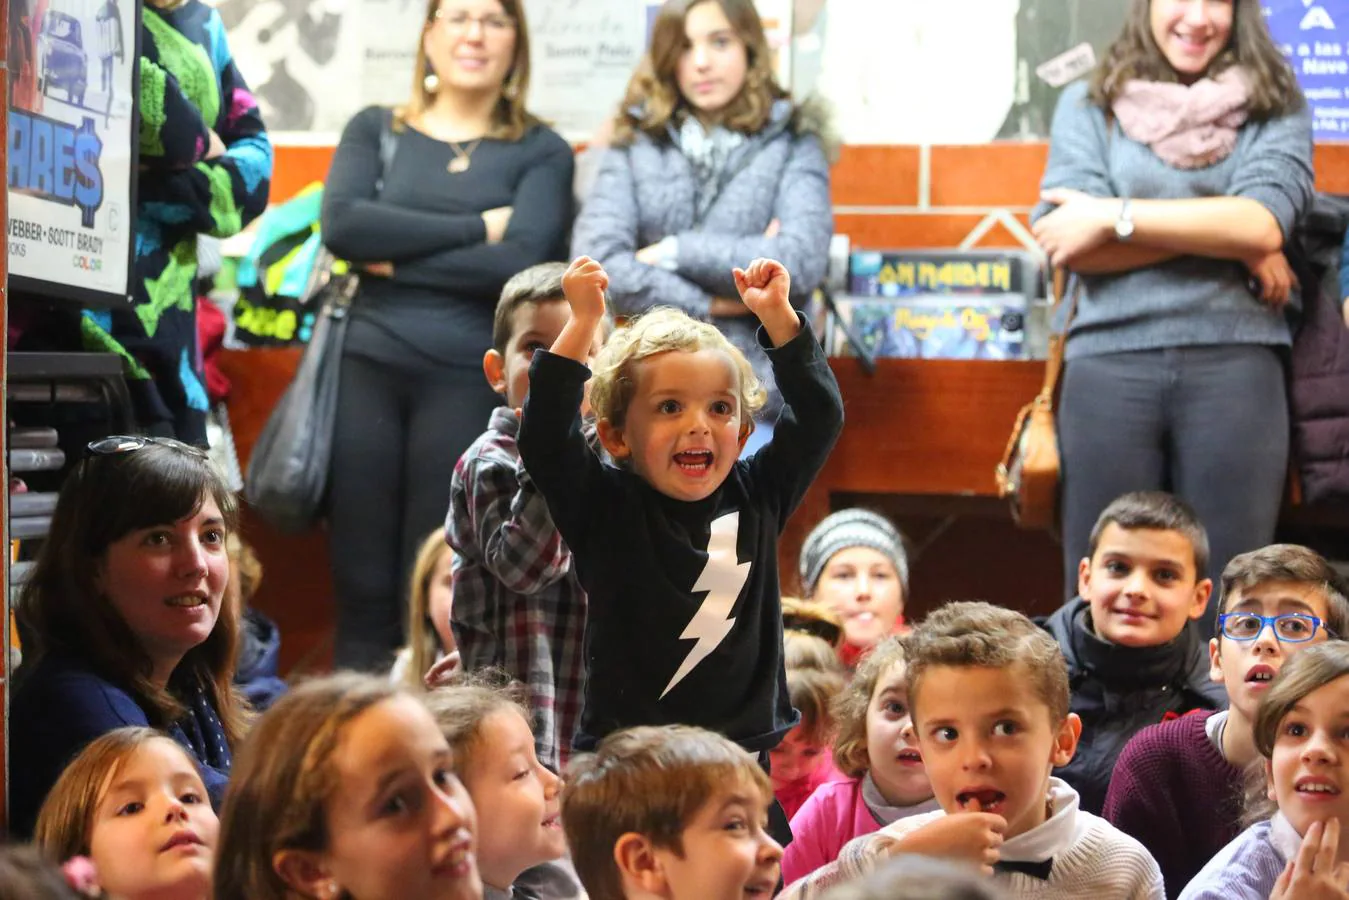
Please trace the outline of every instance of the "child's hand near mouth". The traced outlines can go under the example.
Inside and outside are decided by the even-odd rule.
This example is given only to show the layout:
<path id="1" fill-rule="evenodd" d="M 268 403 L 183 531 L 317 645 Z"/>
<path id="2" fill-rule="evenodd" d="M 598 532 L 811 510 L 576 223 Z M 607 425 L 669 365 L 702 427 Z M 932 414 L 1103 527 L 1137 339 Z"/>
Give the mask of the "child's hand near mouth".
<path id="1" fill-rule="evenodd" d="M 1000 815 L 983 812 L 978 799 L 972 799 L 965 805 L 968 811 L 944 815 L 923 827 L 890 842 L 889 849 L 891 855 L 914 854 L 967 861 L 978 865 L 985 875 L 993 875 L 993 865 L 998 862 L 1007 826 L 1006 820 Z"/>

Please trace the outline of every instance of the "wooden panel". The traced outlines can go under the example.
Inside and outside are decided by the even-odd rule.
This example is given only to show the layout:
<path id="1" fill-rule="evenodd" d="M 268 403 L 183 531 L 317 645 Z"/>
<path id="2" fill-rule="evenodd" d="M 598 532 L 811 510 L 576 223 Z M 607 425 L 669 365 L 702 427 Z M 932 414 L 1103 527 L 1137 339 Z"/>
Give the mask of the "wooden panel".
<path id="1" fill-rule="evenodd" d="M 830 174 L 834 203 L 838 205 L 869 205 L 912 206 L 919 203 L 918 185 L 919 151 L 915 146 L 853 146 L 842 148 L 840 157 Z"/>
<path id="2" fill-rule="evenodd" d="M 835 232 L 849 235 L 854 247 L 864 249 L 910 248 L 948 248 L 957 246 L 984 217 L 978 214 L 946 214 L 936 211 L 887 214 L 848 214 L 835 216 Z M 1021 243 L 999 223 L 981 241 L 979 246 L 1021 248 Z M 1026 217 L 1020 214 L 1019 218 L 1025 225 Z"/>
<path id="3" fill-rule="evenodd" d="M 325 181 L 335 146 L 275 146 L 274 151 L 274 167 L 269 199 L 270 203 L 279 203 L 288 200 L 313 181 Z"/>
<path id="4" fill-rule="evenodd" d="M 333 604 L 326 531 L 316 530 L 300 535 L 279 535 L 244 505 L 242 535 L 254 548 L 265 571 L 253 604 L 276 622 L 283 636 L 280 665 L 283 676 L 330 668 L 333 627 Z M 227 404 L 241 464 L 246 467 L 256 440 L 271 411 L 291 379 L 300 356 L 299 349 L 258 349 L 243 351 L 222 351 L 219 366 L 232 385 Z"/>
<path id="5" fill-rule="evenodd" d="M 986 145 L 964 146 L 934 146 L 931 150 L 931 181 L 930 204 L 935 207 L 948 206 L 980 206 L 987 207 L 1010 206 L 1030 207 L 1038 201 L 1039 186 L 1047 157 L 1047 144 L 1002 142 Z"/>

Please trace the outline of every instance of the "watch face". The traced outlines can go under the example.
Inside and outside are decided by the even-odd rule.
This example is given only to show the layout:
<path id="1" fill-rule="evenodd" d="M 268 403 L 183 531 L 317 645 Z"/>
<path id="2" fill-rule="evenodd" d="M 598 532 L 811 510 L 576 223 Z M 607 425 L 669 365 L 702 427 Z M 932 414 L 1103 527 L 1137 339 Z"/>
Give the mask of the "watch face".
<path id="1" fill-rule="evenodd" d="M 1134 232 L 1134 222 L 1130 219 L 1119 219 L 1115 225 L 1115 231 L 1118 238 L 1122 240 L 1127 240 Z"/>

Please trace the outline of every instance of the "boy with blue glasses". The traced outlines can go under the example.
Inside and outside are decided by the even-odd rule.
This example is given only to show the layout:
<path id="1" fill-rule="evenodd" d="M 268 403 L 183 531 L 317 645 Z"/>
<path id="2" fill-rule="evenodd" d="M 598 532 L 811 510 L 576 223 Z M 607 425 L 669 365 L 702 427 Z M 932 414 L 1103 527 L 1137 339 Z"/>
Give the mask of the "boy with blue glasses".
<path id="1" fill-rule="evenodd" d="M 1320 555 L 1302 546 L 1277 544 L 1235 557 L 1224 570 L 1217 636 L 1210 641 L 1211 679 L 1225 684 L 1230 702 L 1229 710 L 1194 714 L 1141 730 L 1120 754 L 1104 807 L 1105 818 L 1143 843 L 1159 862 L 1169 896 L 1176 896 L 1209 859 L 1239 833 L 1244 768 L 1258 756 L 1253 740 L 1253 724 L 1258 703 L 1289 656 L 1306 647 L 1344 636 L 1349 629 L 1349 592 L 1342 578 Z"/>

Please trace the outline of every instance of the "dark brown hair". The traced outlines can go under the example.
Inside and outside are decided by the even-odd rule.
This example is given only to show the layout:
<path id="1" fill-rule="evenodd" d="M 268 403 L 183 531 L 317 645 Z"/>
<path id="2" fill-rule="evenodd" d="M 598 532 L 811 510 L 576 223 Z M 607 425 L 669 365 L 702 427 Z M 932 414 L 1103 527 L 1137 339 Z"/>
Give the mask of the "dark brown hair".
<path id="1" fill-rule="evenodd" d="M 895 665 L 905 663 L 907 655 L 903 641 L 897 637 L 891 636 L 884 639 L 863 657 L 851 679 L 831 704 L 831 713 L 837 730 L 834 748 L 834 759 L 839 770 L 850 777 L 860 777 L 871 768 L 867 744 L 867 713 L 880 678 Z"/>
<path id="2" fill-rule="evenodd" d="M 176 696 L 152 683 L 152 661 L 133 632 L 96 585 L 109 546 L 133 531 L 174 523 L 197 514 L 208 494 L 220 509 L 226 537 L 238 527 L 237 500 L 223 478 L 201 450 L 157 441 L 127 452 L 90 456 L 78 462 L 63 483 L 49 532 L 19 599 L 19 616 L 32 633 L 35 644 L 24 648 L 30 662 L 56 650 L 79 658 L 104 677 L 129 689 L 154 727 L 169 728 L 186 710 Z M 205 641 L 187 652 L 173 674 L 173 683 L 197 683 L 204 690 L 220 720 L 231 747 L 241 738 L 246 722 L 245 705 L 233 684 L 241 625 L 236 593 L 226 590 L 215 626 Z"/>
<path id="3" fill-rule="evenodd" d="M 658 847 L 683 855 L 682 833 L 703 806 L 719 792 L 744 783 L 760 791 L 765 807 L 772 801 L 772 785 L 766 773 L 748 753 L 724 736 L 689 726 L 641 726 L 613 733 L 603 740 L 595 753 L 572 758 L 561 799 L 563 824 L 577 874 L 591 900 L 624 900 L 622 881 L 613 853 L 618 839 L 629 832 L 642 835 Z"/>
<path id="4" fill-rule="evenodd" d="M 512 63 L 493 114 L 493 125 L 485 137 L 506 141 L 517 141 L 540 120 L 526 109 L 530 75 L 530 58 L 529 37 L 523 3 L 519 0 L 498 0 L 506 16 L 513 21 L 515 28 L 515 43 Z M 406 105 L 395 110 L 395 130 L 401 130 L 406 122 L 416 120 L 433 102 L 435 93 L 426 89 L 425 80 L 431 69 L 425 50 L 424 39 L 427 31 L 436 26 L 438 11 L 442 0 L 428 0 L 423 27 L 417 39 L 411 97 Z"/>
<path id="5" fill-rule="evenodd" d="M 1197 580 L 1203 580 L 1209 562 L 1210 548 L 1206 530 L 1192 507 L 1172 494 L 1160 491 L 1138 491 L 1124 494 L 1112 501 L 1100 514 L 1090 533 L 1087 554 L 1088 559 L 1094 559 L 1102 534 L 1111 523 L 1126 531 L 1144 530 L 1173 531 L 1179 533 L 1189 541 L 1193 549 Z"/>
<path id="6" fill-rule="evenodd" d="M 740 92 L 721 113 L 721 124 L 728 129 L 748 134 L 757 133 L 768 123 L 774 101 L 790 96 L 777 82 L 769 49 L 759 14 L 752 0 L 665 0 L 654 23 L 648 49 L 631 79 L 614 123 L 615 144 L 630 143 L 639 131 L 658 141 L 667 138 L 667 125 L 690 109 L 679 88 L 677 74 L 679 62 L 687 44 L 686 19 L 689 11 L 700 3 L 714 2 L 719 5 L 747 51 L 746 80 Z"/>
<path id="7" fill-rule="evenodd" d="M 1205 75 L 1211 77 L 1239 64 L 1249 76 L 1251 94 L 1247 109 L 1251 118 L 1258 121 L 1283 115 L 1301 107 L 1305 103 L 1292 69 L 1270 37 L 1259 0 L 1233 0 L 1233 25 L 1228 45 L 1211 63 Z M 1133 80 L 1176 83 L 1180 80 L 1154 40 L 1151 25 L 1151 0 L 1130 0 L 1123 30 L 1107 50 L 1091 77 L 1089 95 L 1092 102 L 1108 111 L 1126 82 Z"/>
<path id="8" fill-rule="evenodd" d="M 1344 638 L 1349 635 L 1349 600 L 1345 580 L 1324 557 L 1307 547 L 1291 544 L 1274 544 L 1233 557 L 1221 575 L 1222 601 L 1218 605 L 1219 615 L 1227 611 L 1235 596 L 1244 593 L 1261 584 L 1272 582 L 1291 582 L 1310 586 L 1322 594 L 1326 600 L 1327 616 L 1324 625 L 1333 637 Z M 1216 632 L 1219 640 L 1223 637 L 1219 628 Z"/>
<path id="9" fill-rule="evenodd" d="M 1017 668 L 1019 677 L 1026 679 L 1047 708 L 1053 725 L 1063 722 L 1069 712 L 1070 694 L 1067 665 L 1059 646 L 1050 634 L 1021 613 L 984 602 L 947 603 L 933 612 L 906 638 L 910 706 L 916 720 L 922 679 L 933 667 L 1008 669 Z"/>
<path id="10" fill-rule="evenodd" d="M 568 267 L 564 262 L 545 262 L 526 268 L 510 278 L 504 286 L 494 314 L 492 345 L 497 352 L 504 354 L 514 332 L 516 311 L 525 305 L 549 302 L 566 302 L 563 290 L 562 279 Z"/>
<path id="11" fill-rule="evenodd" d="M 323 851 L 328 847 L 327 802 L 338 790 L 331 759 L 349 722 L 381 702 L 408 694 L 384 677 L 353 673 L 342 673 L 305 682 L 284 695 L 258 720 L 235 759 L 221 815 L 212 896 L 216 900 L 287 900 L 294 895 L 273 868 L 274 855 L 285 849 Z"/>

